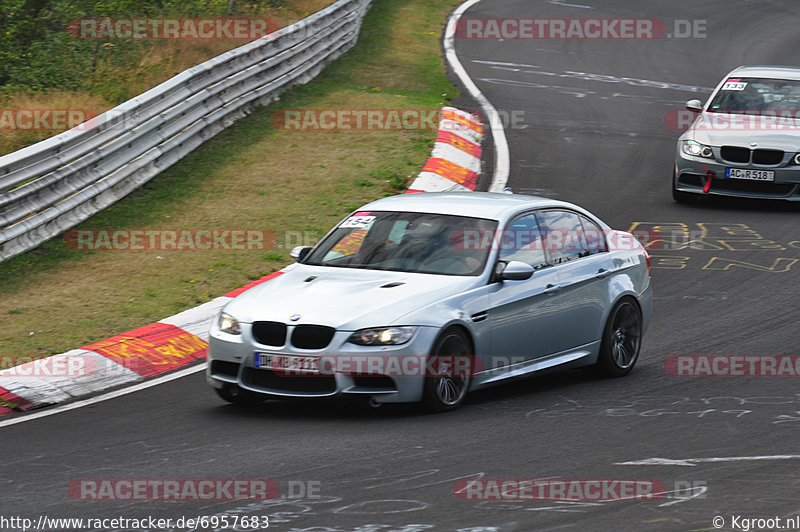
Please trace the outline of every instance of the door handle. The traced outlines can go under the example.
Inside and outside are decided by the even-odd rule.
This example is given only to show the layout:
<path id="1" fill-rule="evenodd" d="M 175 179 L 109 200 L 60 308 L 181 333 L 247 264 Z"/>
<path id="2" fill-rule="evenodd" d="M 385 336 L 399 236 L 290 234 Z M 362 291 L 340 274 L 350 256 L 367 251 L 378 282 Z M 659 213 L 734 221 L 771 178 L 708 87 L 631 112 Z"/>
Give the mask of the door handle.
<path id="1" fill-rule="evenodd" d="M 595 276 L 596 279 L 600 279 L 604 278 L 608 276 L 613 272 L 604 268 L 600 268 Z"/>
<path id="2" fill-rule="evenodd" d="M 553 294 L 561 290 L 562 287 L 559 285 L 548 284 L 543 292 L 545 294 Z"/>

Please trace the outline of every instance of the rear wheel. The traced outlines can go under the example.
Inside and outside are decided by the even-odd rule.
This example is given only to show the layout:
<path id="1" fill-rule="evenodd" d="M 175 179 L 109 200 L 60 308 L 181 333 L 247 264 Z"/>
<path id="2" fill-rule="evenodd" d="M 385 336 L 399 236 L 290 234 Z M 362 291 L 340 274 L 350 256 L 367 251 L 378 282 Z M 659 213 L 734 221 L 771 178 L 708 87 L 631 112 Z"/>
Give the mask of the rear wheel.
<path id="1" fill-rule="evenodd" d="M 432 375 L 426 375 L 422 403 L 426 410 L 432 412 L 441 412 L 454 410 L 461 405 L 468 390 L 472 368 L 472 359 L 473 355 L 470 342 L 466 334 L 460 330 L 455 328 L 446 330 L 435 343 L 428 368 Z"/>
<path id="2" fill-rule="evenodd" d="M 637 304 L 631 298 L 622 298 L 612 310 L 605 327 L 599 355 L 595 368 L 601 375 L 612 377 L 623 376 L 630 372 L 638 359 L 640 349 L 642 333 L 642 321 L 641 312 Z"/>
<path id="3" fill-rule="evenodd" d="M 265 399 L 262 395 L 242 389 L 238 386 L 231 384 L 227 384 L 220 388 L 215 388 L 215 392 L 225 401 L 236 404 L 250 404 L 250 405 L 262 403 Z"/>

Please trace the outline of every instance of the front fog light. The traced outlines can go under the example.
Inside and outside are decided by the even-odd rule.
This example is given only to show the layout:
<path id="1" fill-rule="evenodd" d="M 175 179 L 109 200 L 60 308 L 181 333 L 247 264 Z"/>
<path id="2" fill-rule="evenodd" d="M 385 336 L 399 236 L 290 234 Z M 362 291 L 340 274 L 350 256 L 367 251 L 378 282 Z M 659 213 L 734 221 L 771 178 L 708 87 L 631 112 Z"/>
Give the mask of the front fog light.
<path id="1" fill-rule="evenodd" d="M 416 327 L 411 327 L 405 326 L 403 327 L 388 327 L 382 328 L 364 329 L 354 332 L 347 341 L 359 345 L 398 345 L 406 343 L 413 337 Z"/>
<path id="2" fill-rule="evenodd" d="M 241 334 L 241 329 L 238 320 L 229 314 L 223 312 L 219 314 L 218 322 L 218 326 L 221 331 L 229 334 L 236 335 Z"/>

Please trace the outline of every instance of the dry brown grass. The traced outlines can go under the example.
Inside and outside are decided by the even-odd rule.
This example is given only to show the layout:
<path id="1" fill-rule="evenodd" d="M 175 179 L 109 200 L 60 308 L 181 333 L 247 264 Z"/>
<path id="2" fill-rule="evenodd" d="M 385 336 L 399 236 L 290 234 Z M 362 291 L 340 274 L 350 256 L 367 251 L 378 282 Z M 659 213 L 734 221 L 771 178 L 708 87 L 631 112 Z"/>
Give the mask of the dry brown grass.
<path id="1" fill-rule="evenodd" d="M 20 95 L 14 95 L 2 107 L 0 111 L 41 110 L 74 110 L 83 111 L 87 120 L 109 109 L 108 103 L 101 97 L 85 93 L 59 91 L 46 94 Z M 64 130 L 40 130 L 36 129 L 22 130 L 7 130 L 0 128 L 0 155 L 12 152 L 62 132 Z M 27 119 L 22 126 L 28 124 Z"/>
<path id="2" fill-rule="evenodd" d="M 106 86 L 112 80 L 111 84 L 119 87 L 116 93 L 132 97 L 160 84 L 176 74 L 191 67 L 244 44 L 241 40 L 167 40 L 144 42 L 138 62 L 134 67 L 116 65 L 113 57 L 114 43 L 98 43 L 98 60 L 94 72 L 88 75 L 96 82 L 101 79 Z M 28 94 L 12 94 L 2 105 L 2 109 L 13 110 L 47 109 L 56 110 L 73 109 L 90 110 L 96 115 L 113 108 L 118 102 L 113 102 L 94 92 L 72 92 L 55 91 L 46 93 Z M 332 4 L 336 0 L 287 0 L 284 8 L 270 9 L 251 15 L 255 17 L 275 20 L 282 28 Z M 42 130 L 0 129 L 0 155 L 7 154 L 55 135 L 64 130 Z M 107 87 L 101 93 L 110 92 Z"/>
<path id="3" fill-rule="evenodd" d="M 393 46 L 387 49 L 379 61 L 364 62 L 364 69 L 365 79 L 375 80 L 375 87 L 386 90 L 400 89 L 405 90 L 423 90 L 429 86 L 430 79 L 422 79 L 417 75 L 415 66 L 426 59 L 430 60 L 430 44 L 431 38 L 438 39 L 440 31 L 432 32 L 429 21 L 424 18 L 429 15 L 423 10 L 419 10 L 415 2 L 404 2 L 397 10 L 398 19 L 403 20 L 403 24 L 393 25 L 384 37 L 386 42 L 401 42 L 403 46 Z"/>

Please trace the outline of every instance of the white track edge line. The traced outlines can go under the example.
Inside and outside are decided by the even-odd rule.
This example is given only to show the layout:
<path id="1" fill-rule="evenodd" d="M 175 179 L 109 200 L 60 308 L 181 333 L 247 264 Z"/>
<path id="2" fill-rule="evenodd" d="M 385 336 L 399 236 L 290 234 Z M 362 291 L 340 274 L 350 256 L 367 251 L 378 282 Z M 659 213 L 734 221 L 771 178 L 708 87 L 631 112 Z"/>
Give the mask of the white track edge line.
<path id="1" fill-rule="evenodd" d="M 41 418 L 86 406 L 129 394 L 138 391 L 186 376 L 204 370 L 208 364 L 204 363 L 148 380 L 141 383 L 129 386 L 110 392 L 101 395 L 48 409 L 26 415 L 13 416 L 9 419 L 5 420 L 0 419 L 0 428 Z"/>
<path id="2" fill-rule="evenodd" d="M 493 137 L 495 157 L 494 166 L 494 172 L 489 189 L 490 192 L 501 192 L 507 185 L 510 167 L 509 149 L 502 121 L 496 109 L 483 94 L 469 76 L 458 58 L 454 47 L 455 31 L 459 20 L 466 10 L 482 0 L 467 0 L 453 12 L 448 22 L 444 39 L 444 45 L 446 58 L 451 67 L 473 98 L 477 101 L 488 118 Z"/>

